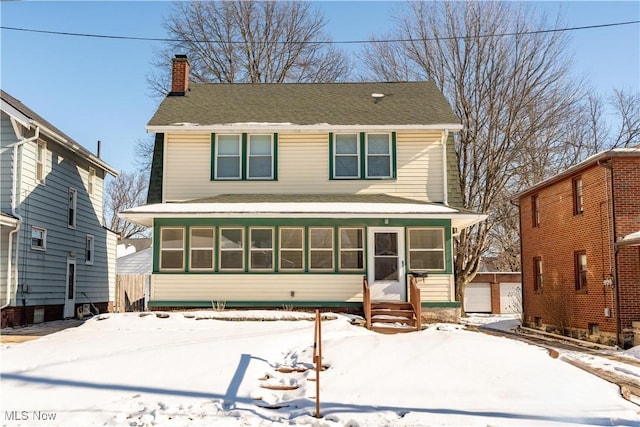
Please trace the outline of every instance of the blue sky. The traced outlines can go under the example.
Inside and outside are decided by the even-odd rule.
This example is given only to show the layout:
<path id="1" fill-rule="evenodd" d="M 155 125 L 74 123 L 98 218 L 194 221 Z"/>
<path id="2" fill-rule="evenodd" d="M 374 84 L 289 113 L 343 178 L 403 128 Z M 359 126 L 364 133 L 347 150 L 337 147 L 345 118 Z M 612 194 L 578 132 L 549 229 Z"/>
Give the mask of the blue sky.
<path id="1" fill-rule="evenodd" d="M 154 47 L 161 46 L 158 42 L 103 39 L 40 34 L 2 30 L 0 34 L 1 61 L 0 82 L 2 89 L 19 99 L 84 146 L 95 152 L 97 141 L 102 140 L 102 158 L 118 170 L 132 171 L 135 141 L 146 137 L 145 126 L 155 110 L 156 101 L 149 97 L 145 77 L 149 71 Z M 1 1 L 0 6 L 0 21 L 3 26 L 81 33 L 165 38 L 162 22 L 172 3 L 165 1 L 107 2 Z M 598 92 L 609 93 L 615 88 L 632 88 L 640 91 L 640 24 L 571 32 L 576 77 L 586 77 Z M 327 30 L 335 41 L 348 40 L 365 40 L 372 34 L 380 35 L 391 27 L 390 15 L 399 2 L 330 1 L 316 3 L 328 21 Z M 583 26 L 636 20 L 640 20 L 640 1 L 566 2 L 536 2 L 534 6 L 553 15 L 561 8 L 568 26 Z"/>

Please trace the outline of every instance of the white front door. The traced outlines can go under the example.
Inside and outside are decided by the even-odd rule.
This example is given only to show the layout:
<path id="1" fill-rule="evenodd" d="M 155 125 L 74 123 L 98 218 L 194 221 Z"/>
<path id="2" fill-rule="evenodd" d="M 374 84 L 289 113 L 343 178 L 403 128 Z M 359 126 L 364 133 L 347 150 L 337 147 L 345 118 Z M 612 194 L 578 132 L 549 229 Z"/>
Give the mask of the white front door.
<path id="1" fill-rule="evenodd" d="M 371 290 L 371 297 L 373 301 L 406 301 L 404 227 L 369 227 L 368 232 L 368 280 Z"/>
<path id="2" fill-rule="evenodd" d="M 67 261 L 66 288 L 65 292 L 64 313 L 64 318 L 69 318 L 75 316 L 75 305 L 76 283 L 76 263 L 75 259 L 68 259 Z"/>

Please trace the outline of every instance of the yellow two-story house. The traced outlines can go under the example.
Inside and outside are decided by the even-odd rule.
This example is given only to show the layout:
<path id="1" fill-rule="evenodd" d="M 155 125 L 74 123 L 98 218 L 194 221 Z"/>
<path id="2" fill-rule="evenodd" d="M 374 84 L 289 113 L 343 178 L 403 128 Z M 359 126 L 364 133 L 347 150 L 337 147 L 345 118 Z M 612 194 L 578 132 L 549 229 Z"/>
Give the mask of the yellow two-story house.
<path id="1" fill-rule="evenodd" d="M 461 197 L 452 134 L 462 127 L 442 94 L 432 82 L 280 84 L 199 84 L 188 81 L 189 67 L 187 57 L 177 54 L 173 61 L 172 89 L 146 127 L 156 135 L 148 204 L 120 213 L 127 220 L 153 227 L 154 254 L 149 307 L 209 307 L 221 302 L 227 307 L 317 307 L 362 310 L 364 277 L 368 283 L 372 300 L 407 301 L 408 275 L 417 276 L 423 310 L 459 310 L 454 294 L 453 245 L 454 234 L 486 217 L 460 209 Z"/>

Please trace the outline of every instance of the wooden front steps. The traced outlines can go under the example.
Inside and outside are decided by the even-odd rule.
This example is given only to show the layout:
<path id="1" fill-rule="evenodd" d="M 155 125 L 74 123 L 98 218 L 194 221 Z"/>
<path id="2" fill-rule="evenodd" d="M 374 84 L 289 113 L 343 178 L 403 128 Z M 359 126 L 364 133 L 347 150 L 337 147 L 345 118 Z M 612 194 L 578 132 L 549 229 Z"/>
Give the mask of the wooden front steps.
<path id="1" fill-rule="evenodd" d="M 371 302 L 371 330 L 381 333 L 390 334 L 416 331 L 418 328 L 416 326 L 418 322 L 411 303 L 401 302 Z"/>

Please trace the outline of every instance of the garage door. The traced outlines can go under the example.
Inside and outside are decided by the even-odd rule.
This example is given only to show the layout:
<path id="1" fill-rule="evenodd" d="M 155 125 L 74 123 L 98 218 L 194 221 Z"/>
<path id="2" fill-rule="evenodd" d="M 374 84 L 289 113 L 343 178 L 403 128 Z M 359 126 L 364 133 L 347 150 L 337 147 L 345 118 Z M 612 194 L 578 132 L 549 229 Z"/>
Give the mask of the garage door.
<path id="1" fill-rule="evenodd" d="M 521 290 L 522 288 L 520 283 L 500 283 L 500 312 L 505 314 L 518 313 L 522 313 L 522 297 Z"/>
<path id="2" fill-rule="evenodd" d="M 464 304 L 465 312 L 486 313 L 491 313 L 491 288 L 490 283 L 470 283 L 465 286 Z"/>

